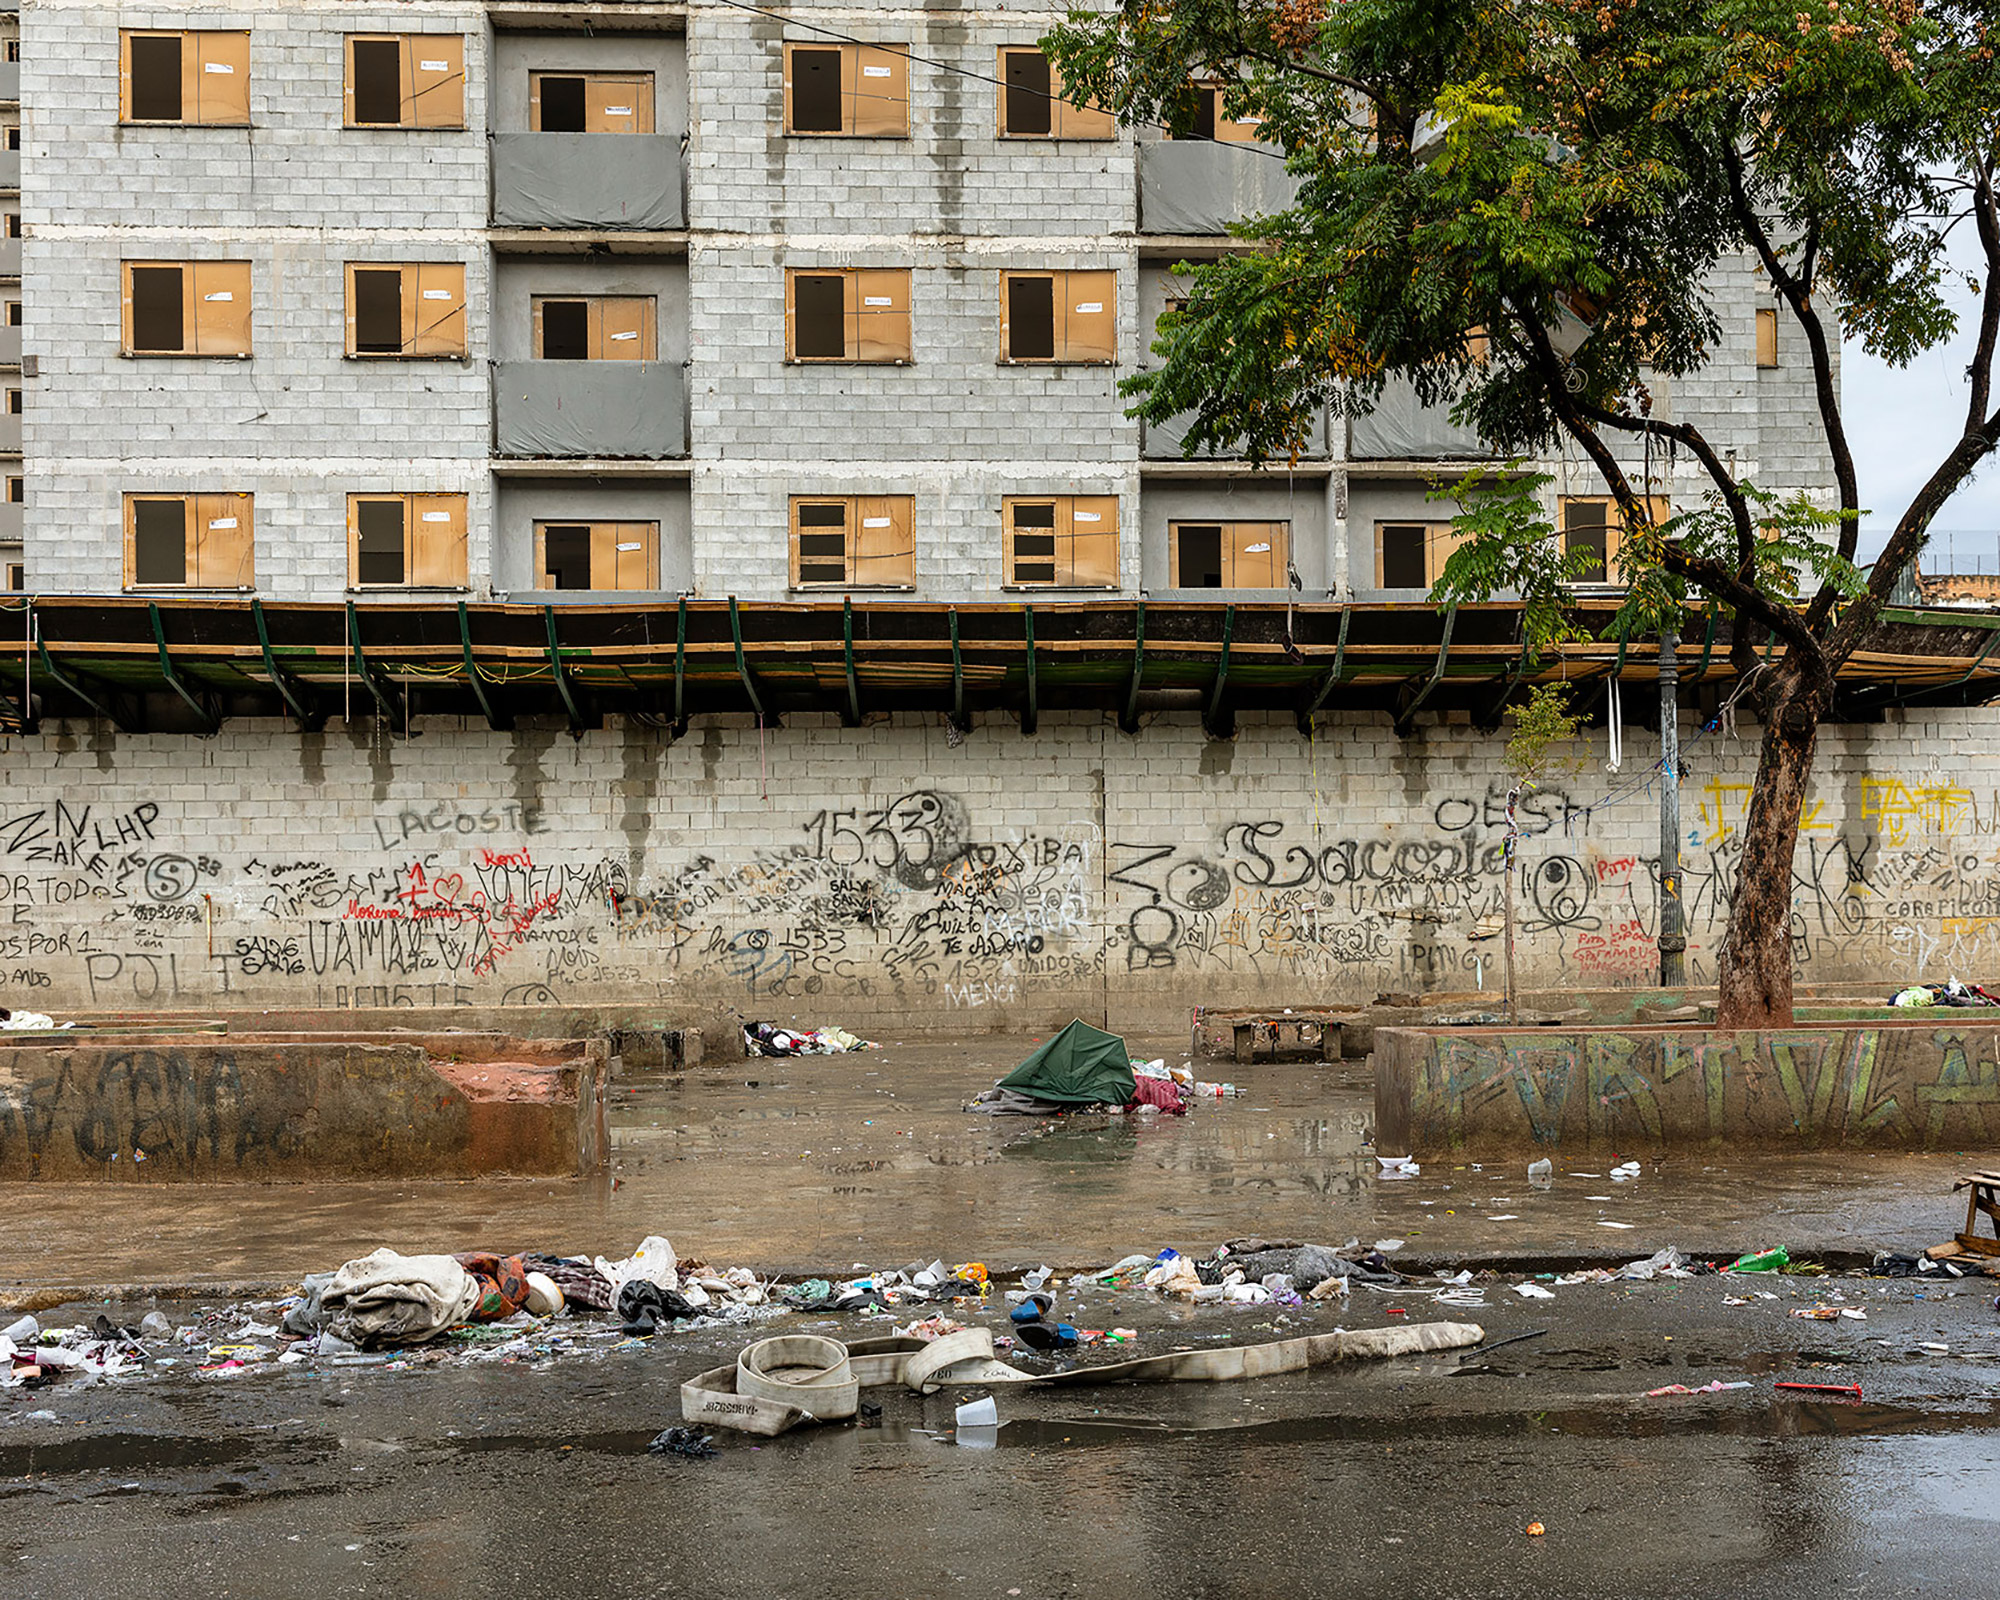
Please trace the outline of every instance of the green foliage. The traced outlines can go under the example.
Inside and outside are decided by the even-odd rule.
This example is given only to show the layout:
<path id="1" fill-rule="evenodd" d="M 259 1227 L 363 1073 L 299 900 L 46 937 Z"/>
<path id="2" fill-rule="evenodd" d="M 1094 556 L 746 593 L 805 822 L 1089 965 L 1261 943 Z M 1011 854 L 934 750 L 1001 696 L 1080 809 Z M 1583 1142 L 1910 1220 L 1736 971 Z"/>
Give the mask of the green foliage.
<path id="1" fill-rule="evenodd" d="M 1569 587 L 1591 566 L 1589 552 L 1566 552 L 1557 529 L 1545 514 L 1543 492 L 1552 481 L 1548 475 L 1523 473 L 1515 461 L 1499 477 L 1476 473 L 1447 488 L 1432 489 L 1429 499 L 1453 501 L 1461 508 L 1453 526 L 1465 538 L 1448 558 L 1430 597 L 1438 605 L 1476 603 L 1509 594 L 1522 608 L 1523 643 L 1530 663 L 1539 660 L 1558 645 L 1587 637 L 1568 617 Z"/>
<path id="2" fill-rule="evenodd" d="M 1567 684 L 1551 683 L 1534 686 L 1523 704 L 1508 707 L 1505 714 L 1513 725 L 1502 758 L 1523 788 L 1533 788 L 1552 775 L 1581 771 L 1588 757 L 1579 750 L 1564 750 L 1579 743 L 1585 719 L 1570 712 L 1570 690 Z"/>

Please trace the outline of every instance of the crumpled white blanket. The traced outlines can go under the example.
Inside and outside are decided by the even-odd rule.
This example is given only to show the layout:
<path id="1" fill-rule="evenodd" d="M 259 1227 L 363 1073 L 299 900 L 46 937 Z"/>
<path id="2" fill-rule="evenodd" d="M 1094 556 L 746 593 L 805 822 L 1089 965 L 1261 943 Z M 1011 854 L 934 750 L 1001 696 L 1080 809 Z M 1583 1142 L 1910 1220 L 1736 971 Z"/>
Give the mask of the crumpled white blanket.
<path id="1" fill-rule="evenodd" d="M 320 1302 L 330 1332 L 363 1348 L 422 1343 L 467 1320 L 481 1298 L 479 1284 L 449 1255 L 404 1256 L 384 1247 L 341 1266 L 325 1289 Z"/>

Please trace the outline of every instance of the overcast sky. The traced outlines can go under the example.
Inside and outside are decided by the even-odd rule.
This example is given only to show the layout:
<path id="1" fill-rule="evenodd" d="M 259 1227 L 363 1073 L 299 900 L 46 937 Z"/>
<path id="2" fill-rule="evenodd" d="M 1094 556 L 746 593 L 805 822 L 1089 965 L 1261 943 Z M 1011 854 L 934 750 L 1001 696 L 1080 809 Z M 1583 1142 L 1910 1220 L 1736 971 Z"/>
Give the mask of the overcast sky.
<path id="1" fill-rule="evenodd" d="M 1955 298 L 1962 307 L 1960 336 L 1898 371 L 1850 344 L 1844 352 L 1842 391 L 1850 438 L 1858 469 L 1862 504 L 1872 515 L 1864 521 L 1859 553 L 1864 561 L 1878 553 L 1899 515 L 1964 427 L 1968 391 L 1964 375 L 1972 344 L 1974 301 L 1961 276 Z M 1989 457 L 1985 469 L 1957 494 L 1934 521 L 1934 543 L 1921 562 L 1926 570 L 2000 571 L 2000 463 Z M 1976 249 L 1963 248 L 1955 237 L 1954 258 L 1971 271 Z"/>

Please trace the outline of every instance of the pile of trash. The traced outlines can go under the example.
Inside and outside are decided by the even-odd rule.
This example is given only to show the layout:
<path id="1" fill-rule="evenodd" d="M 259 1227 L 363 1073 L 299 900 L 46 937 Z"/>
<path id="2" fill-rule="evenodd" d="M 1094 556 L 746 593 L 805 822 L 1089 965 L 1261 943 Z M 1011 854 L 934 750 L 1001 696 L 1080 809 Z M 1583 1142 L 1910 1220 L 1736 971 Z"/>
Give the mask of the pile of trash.
<path id="1" fill-rule="evenodd" d="M 0 1030 L 13 1031 L 54 1031 L 71 1029 L 76 1025 L 69 1021 L 59 1023 L 47 1014 L 30 1011 L 13 1011 L 0 1006 Z"/>
<path id="2" fill-rule="evenodd" d="M 2000 999 L 1978 985 L 1967 985 L 1952 977 L 1943 984 L 1917 984 L 1903 988 L 1890 998 L 1889 1005 L 1899 1008 L 1955 1007 L 2000 1007 Z"/>
<path id="3" fill-rule="evenodd" d="M 1198 1081 L 1187 1067 L 1169 1068 L 1163 1059 L 1144 1060 L 1130 1055 L 1123 1039 L 1076 1019 L 1039 1047 L 1012 1072 L 972 1098 L 963 1109 L 986 1114 L 1046 1117 L 1082 1111 L 1186 1115 L 1192 1099 L 1230 1097 L 1239 1092 L 1234 1084 Z"/>
<path id="4" fill-rule="evenodd" d="M 792 1057 L 806 1055 L 826 1055 L 878 1049 L 879 1045 L 836 1026 L 802 1030 L 784 1028 L 769 1022 L 753 1022 L 745 1025 L 742 1031 L 744 1054 L 750 1057 Z"/>

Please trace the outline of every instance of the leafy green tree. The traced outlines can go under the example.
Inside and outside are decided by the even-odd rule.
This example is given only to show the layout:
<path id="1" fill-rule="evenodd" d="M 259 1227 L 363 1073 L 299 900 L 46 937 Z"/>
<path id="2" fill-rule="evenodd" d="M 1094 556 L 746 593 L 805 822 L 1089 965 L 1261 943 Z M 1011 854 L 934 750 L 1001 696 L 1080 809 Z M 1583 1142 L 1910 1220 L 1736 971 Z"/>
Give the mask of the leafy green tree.
<path id="1" fill-rule="evenodd" d="M 1688 606 L 1714 607 L 1731 619 L 1734 663 L 1750 686 L 1765 728 L 1720 971 L 1723 1024 L 1760 1027 L 1791 1018 L 1790 869 L 1819 725 L 1831 710 L 1836 672 L 1863 643 L 1941 506 L 2000 443 L 1993 375 L 2000 317 L 1998 20 L 1983 0 L 1123 0 L 1107 14 L 1077 12 L 1046 41 L 1070 89 L 1137 122 L 1173 120 L 1193 80 L 1221 82 L 1227 116 L 1257 115 L 1300 184 L 1294 208 L 1243 227 L 1261 246 L 1191 269 L 1185 309 L 1161 319 L 1158 368 L 1127 380 L 1139 414 L 1156 423 L 1188 413 L 1187 450 L 1226 445 L 1261 459 L 1295 454 L 1317 409 L 1367 409 L 1395 378 L 1512 457 L 1538 456 L 1563 439 L 1591 460 L 1622 514 L 1623 628 L 1679 627 Z M 1738 475 L 1733 441 L 1658 414 L 1649 383 L 1698 373 L 1727 338 L 1712 286 L 1748 260 L 1756 262 L 1811 369 L 1816 425 L 1836 494 L 1832 505 L 1777 500 Z M 1968 412 L 1868 573 L 1853 565 L 1862 506 L 1837 379 L 1843 337 L 1897 364 L 1952 343 L 1968 360 Z M 1527 557 L 1526 522 L 1497 511 L 1447 569 L 1438 600 L 1483 598 L 1510 587 L 1545 636 L 1564 599 L 1561 562 Z M 1650 448 L 1697 462 L 1709 486 L 1702 506 L 1658 520 L 1634 455 Z M 1952 310 L 1946 244 L 1952 230 L 1970 232 L 1984 258 L 1970 320 Z"/>

